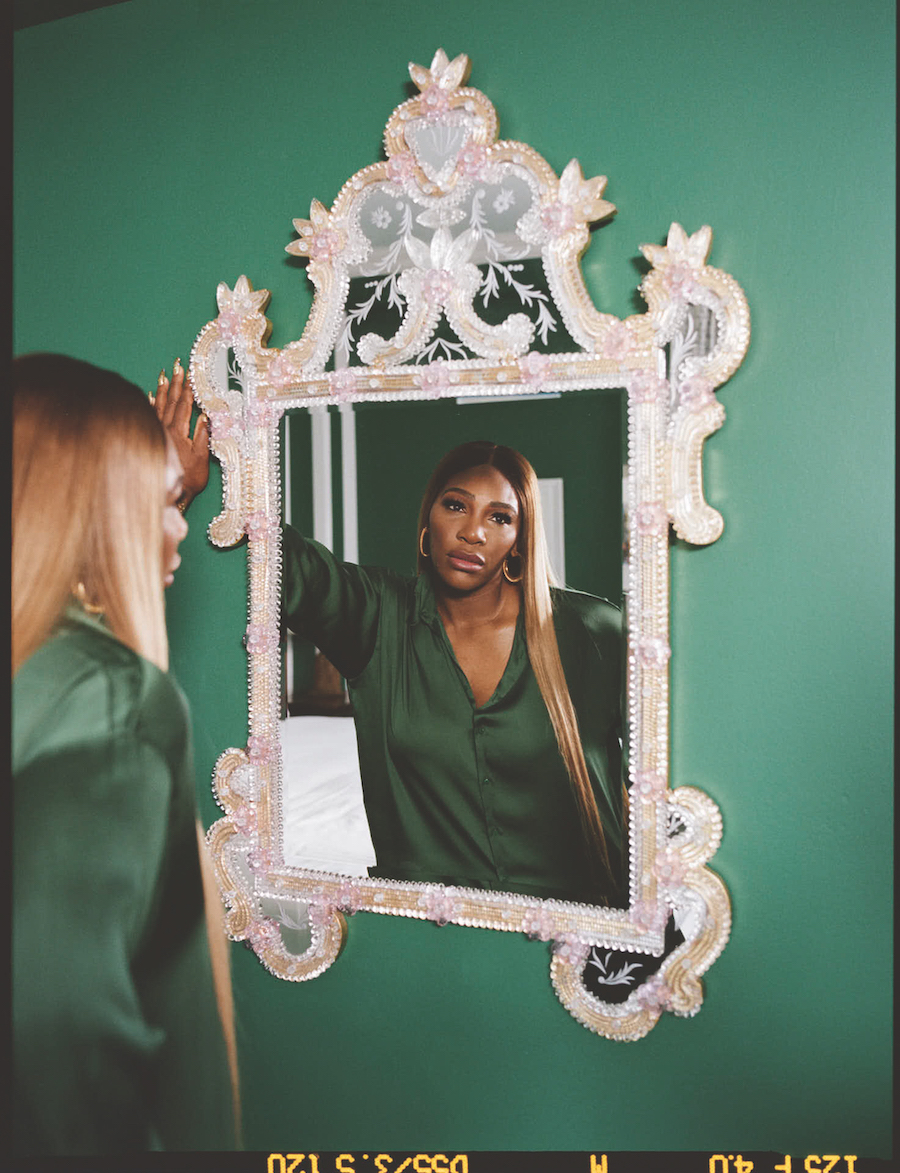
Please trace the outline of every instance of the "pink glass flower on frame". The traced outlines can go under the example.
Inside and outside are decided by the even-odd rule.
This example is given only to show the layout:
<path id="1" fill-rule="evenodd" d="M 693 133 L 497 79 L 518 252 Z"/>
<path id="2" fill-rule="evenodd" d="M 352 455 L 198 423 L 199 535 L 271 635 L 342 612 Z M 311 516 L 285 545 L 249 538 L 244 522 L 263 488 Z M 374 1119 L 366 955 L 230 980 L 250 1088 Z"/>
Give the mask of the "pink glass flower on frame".
<path id="1" fill-rule="evenodd" d="M 231 813 L 231 822 L 241 834 L 251 834 L 256 828 L 256 813 L 247 803 L 243 803 Z"/>
<path id="2" fill-rule="evenodd" d="M 699 376 L 693 376 L 683 381 L 678 388 L 679 401 L 693 411 L 697 411 L 710 404 L 716 402 L 712 384 L 709 380 Z"/>
<path id="3" fill-rule="evenodd" d="M 239 435 L 241 430 L 234 416 L 224 411 L 213 411 L 209 413 L 211 433 L 214 440 L 222 440 Z"/>
<path id="4" fill-rule="evenodd" d="M 648 668 L 661 668 L 665 666 L 671 655 L 671 650 L 667 643 L 661 639 L 655 638 L 648 638 L 638 644 L 638 654 L 642 663 Z"/>
<path id="5" fill-rule="evenodd" d="M 260 399 L 253 399 L 248 404 L 246 410 L 246 415 L 250 424 L 256 427 L 265 427 L 276 418 L 278 413 L 266 400 Z"/>
<path id="6" fill-rule="evenodd" d="M 444 367 L 443 360 L 438 359 L 427 367 L 417 378 L 418 386 L 431 398 L 438 398 L 450 385 L 449 374 Z"/>
<path id="7" fill-rule="evenodd" d="M 617 320 L 610 324 L 604 337 L 601 353 L 604 357 L 613 361 L 621 361 L 629 352 L 632 348 L 633 341 L 631 333 L 625 323 Z"/>
<path id="8" fill-rule="evenodd" d="M 350 367 L 328 373 L 329 386 L 332 393 L 338 401 L 344 401 L 356 388 L 356 376 Z"/>
<path id="9" fill-rule="evenodd" d="M 546 381 L 550 373 L 550 360 L 547 355 L 536 352 L 530 352 L 518 361 L 522 380 L 526 383 L 533 386 L 539 386 Z"/>
<path id="10" fill-rule="evenodd" d="M 431 304 L 442 304 L 452 291 L 454 283 L 452 274 L 448 270 L 438 269 L 431 269 L 425 274 L 422 284 L 423 293 L 427 301 Z"/>
<path id="11" fill-rule="evenodd" d="M 308 912 L 309 922 L 312 925 L 319 928 L 323 926 L 333 917 L 335 909 L 329 901 L 319 900 L 310 903 Z"/>
<path id="12" fill-rule="evenodd" d="M 553 201 L 544 207 L 541 212 L 541 221 L 545 229 L 552 238 L 558 237 L 573 227 L 575 220 L 572 208 L 568 205 L 557 201 Z"/>
<path id="13" fill-rule="evenodd" d="M 246 628 L 245 645 L 249 653 L 262 653 L 274 650 L 279 645 L 278 633 L 266 624 L 251 624 Z"/>
<path id="14" fill-rule="evenodd" d="M 297 372 L 293 365 L 291 352 L 287 351 L 278 355 L 270 364 L 267 371 L 268 380 L 275 385 L 283 387 L 291 383 L 297 377 Z"/>
<path id="15" fill-rule="evenodd" d="M 632 923 L 644 931 L 658 930 L 664 927 L 668 918 L 668 908 L 660 902 L 648 901 L 638 901 L 629 913 Z"/>
<path id="16" fill-rule="evenodd" d="M 232 342 L 239 332 L 243 317 L 241 313 L 228 307 L 220 312 L 216 321 L 219 335 L 222 340 L 228 342 Z"/>
<path id="17" fill-rule="evenodd" d="M 247 749 L 247 755 L 252 762 L 259 763 L 270 761 L 273 755 L 273 747 L 271 741 L 261 736 L 253 735 L 248 738 Z"/>
<path id="18" fill-rule="evenodd" d="M 637 403 L 654 403 L 668 394 L 668 382 L 651 372 L 643 370 L 634 372 L 628 383 L 628 394 L 631 401 Z"/>
<path id="19" fill-rule="evenodd" d="M 457 167 L 462 174 L 474 178 L 480 175 L 487 161 L 487 151 L 481 144 L 469 143 L 459 153 Z"/>
<path id="20" fill-rule="evenodd" d="M 308 254 L 312 260 L 321 261 L 328 261 L 334 258 L 341 250 L 343 242 L 340 234 L 327 227 L 316 233 L 309 239 Z"/>
<path id="21" fill-rule="evenodd" d="M 568 964 L 577 968 L 582 967 L 586 961 L 590 948 L 585 942 L 580 940 L 573 934 L 567 932 L 555 941 L 553 950 L 555 955 Z"/>
<path id="22" fill-rule="evenodd" d="M 666 788 L 666 780 L 663 774 L 655 772 L 637 772 L 630 792 L 644 801 L 656 801 L 664 795 Z"/>
<path id="23" fill-rule="evenodd" d="M 680 261 L 668 265 L 665 269 L 663 279 L 666 287 L 673 297 L 686 299 L 694 289 L 696 274 L 693 268 L 687 263 Z"/>
<path id="24" fill-rule="evenodd" d="M 344 233 L 333 227 L 330 214 L 320 201 L 313 199 L 310 206 L 310 219 L 297 218 L 292 222 L 300 237 L 284 247 L 286 251 L 296 256 L 308 256 L 315 261 L 328 261 L 341 252 L 344 246 Z"/>
<path id="25" fill-rule="evenodd" d="M 668 887 L 677 886 L 683 878 L 685 869 L 680 857 L 675 853 L 670 851 L 666 851 L 658 855 L 653 866 L 653 873 L 662 884 Z"/>
<path id="26" fill-rule="evenodd" d="M 253 921 L 248 932 L 249 938 L 256 951 L 281 944 L 281 935 L 279 925 L 270 918 L 260 918 Z"/>
<path id="27" fill-rule="evenodd" d="M 552 933 L 552 917 L 545 908 L 527 911 L 523 918 L 523 931 L 530 937 L 546 941 L 550 940 Z"/>
<path id="28" fill-rule="evenodd" d="M 261 510 L 256 510 L 247 516 L 245 528 L 248 536 L 255 541 L 262 540 L 272 532 L 274 527 L 271 519 L 265 511 Z"/>
<path id="29" fill-rule="evenodd" d="M 654 975 L 637 990 L 636 997 L 638 1003 L 645 1009 L 654 1011 L 668 1008 L 671 1004 L 672 998 L 672 992 L 659 975 Z"/>
<path id="30" fill-rule="evenodd" d="M 251 871 L 265 874 L 271 869 L 272 863 L 272 855 L 269 849 L 266 848 L 256 847 L 248 853 L 247 860 L 247 864 Z"/>
<path id="31" fill-rule="evenodd" d="M 448 111 L 450 105 L 447 92 L 438 84 L 431 84 L 420 94 L 420 102 L 426 116 L 429 120 L 435 120 Z"/>
<path id="32" fill-rule="evenodd" d="M 662 532 L 668 527 L 668 512 L 660 502 L 646 502 L 638 506 L 635 512 L 636 525 L 639 533 L 645 534 Z"/>
<path id="33" fill-rule="evenodd" d="M 387 164 L 387 175 L 389 180 L 393 182 L 401 182 L 409 178 L 414 174 L 416 165 L 411 151 L 404 151 L 390 157 Z"/>
<path id="34" fill-rule="evenodd" d="M 340 911 L 352 914 L 356 912 L 360 905 L 360 892 L 356 884 L 351 881 L 344 881 L 341 885 L 336 900 L 336 906 Z"/>
<path id="35" fill-rule="evenodd" d="M 457 912 L 457 905 L 448 889 L 442 890 L 429 890 L 425 899 L 426 916 L 439 925 L 446 925 Z"/>

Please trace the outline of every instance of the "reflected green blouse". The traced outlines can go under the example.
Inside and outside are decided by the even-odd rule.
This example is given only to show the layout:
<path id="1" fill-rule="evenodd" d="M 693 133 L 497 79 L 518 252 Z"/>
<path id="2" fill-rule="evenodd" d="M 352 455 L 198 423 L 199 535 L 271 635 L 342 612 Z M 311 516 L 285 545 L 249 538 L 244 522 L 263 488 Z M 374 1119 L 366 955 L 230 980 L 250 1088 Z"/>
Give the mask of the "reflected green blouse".
<path id="1" fill-rule="evenodd" d="M 119 642 L 100 623 L 73 609 L 58 631 L 22 667 L 13 681 L 13 950 L 14 1144 L 19 1153 L 87 1154 L 142 1151 L 231 1149 L 235 1144 L 225 1048 L 212 985 L 195 830 L 195 798 L 186 702 L 171 678 Z"/>
<path id="2" fill-rule="evenodd" d="M 527 652 L 523 616 L 519 620 L 509 661 L 494 695 L 479 709 L 440 619 L 428 573 L 410 580 L 387 570 L 341 563 L 324 547 L 284 527 L 284 613 L 289 628 L 310 638 L 347 680 L 355 715 L 364 799 L 378 866 L 368 869 L 372 876 L 514 892 L 540 897 L 622 905 L 619 893 L 597 887 L 571 786 Z M 603 600 L 573 591 L 553 591 L 554 619 L 560 652 L 615 876 L 623 874 L 620 715 L 622 629 L 619 610 Z"/>

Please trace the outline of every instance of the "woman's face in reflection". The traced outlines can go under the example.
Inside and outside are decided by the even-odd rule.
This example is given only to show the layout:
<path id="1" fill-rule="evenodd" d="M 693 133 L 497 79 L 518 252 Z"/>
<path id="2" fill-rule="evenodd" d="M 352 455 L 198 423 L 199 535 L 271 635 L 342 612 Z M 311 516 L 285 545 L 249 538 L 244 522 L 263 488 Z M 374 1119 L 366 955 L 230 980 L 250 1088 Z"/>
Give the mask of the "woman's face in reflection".
<path id="1" fill-rule="evenodd" d="M 173 445 L 168 442 L 167 447 L 166 478 L 166 494 L 163 519 L 163 544 L 162 565 L 164 586 L 168 587 L 174 580 L 174 574 L 182 562 L 177 548 L 188 532 L 187 522 L 176 506 L 181 495 L 183 486 L 183 475 L 181 463 Z"/>
<path id="2" fill-rule="evenodd" d="M 440 491 L 429 514 L 427 547 L 434 570 L 442 581 L 453 590 L 468 593 L 496 579 L 506 558 L 515 548 L 519 530 L 519 504 L 517 496 L 509 481 L 493 466 L 483 465 L 456 474 Z"/>

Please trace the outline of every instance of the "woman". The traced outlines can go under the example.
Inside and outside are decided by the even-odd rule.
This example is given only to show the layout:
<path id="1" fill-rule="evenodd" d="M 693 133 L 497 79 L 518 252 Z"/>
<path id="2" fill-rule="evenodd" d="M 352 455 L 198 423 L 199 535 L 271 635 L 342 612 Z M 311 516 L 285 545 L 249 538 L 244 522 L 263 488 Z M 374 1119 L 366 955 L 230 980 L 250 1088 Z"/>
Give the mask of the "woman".
<path id="1" fill-rule="evenodd" d="M 426 490 L 419 518 L 418 577 L 411 581 L 386 570 L 339 563 L 326 548 L 284 528 L 284 614 L 288 627 L 311 639 L 347 680 L 355 717 L 365 804 L 377 862 L 370 875 L 624 906 L 624 814 L 620 742 L 621 627 L 618 609 L 592 596 L 553 588 L 546 556 L 536 476 L 528 461 L 512 449 L 477 441 L 454 450 L 439 463 Z M 169 420 L 182 405 L 182 443 L 186 435 L 180 374 L 165 391 Z M 202 453 L 185 452 L 185 459 L 202 473 Z"/>
<path id="2" fill-rule="evenodd" d="M 236 1077 L 231 997 L 220 905 L 198 838 L 186 703 L 169 674 L 163 593 L 179 563 L 177 549 L 188 528 L 176 505 L 183 488 L 179 461 L 144 394 L 117 375 L 63 356 L 35 354 L 14 361 L 13 518 L 13 771 L 14 775 L 13 1008 L 15 1146 L 23 1154 L 125 1153 L 158 1149 L 229 1149 L 235 1146 Z"/>

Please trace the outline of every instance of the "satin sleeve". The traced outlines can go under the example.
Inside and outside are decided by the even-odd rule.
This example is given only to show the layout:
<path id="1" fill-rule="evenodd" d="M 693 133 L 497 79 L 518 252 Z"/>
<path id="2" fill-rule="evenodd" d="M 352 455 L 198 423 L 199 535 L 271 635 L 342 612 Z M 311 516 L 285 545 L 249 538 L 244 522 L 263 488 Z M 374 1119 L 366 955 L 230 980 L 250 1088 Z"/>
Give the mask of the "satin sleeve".
<path id="1" fill-rule="evenodd" d="M 14 1092 L 14 1142 L 18 1154 L 77 1154 L 234 1148 L 235 1138 L 225 1043 L 213 988 L 196 833 L 196 807 L 187 703 L 172 679 L 114 638 L 97 619 L 75 614 L 23 665 L 13 681 L 13 927 L 12 940 Z"/>
<path id="2" fill-rule="evenodd" d="M 376 644 L 381 607 L 383 572 L 339 561 L 324 545 L 304 537 L 287 524 L 283 529 L 283 619 L 289 630 L 310 639 L 347 680 L 359 675 L 369 662 Z"/>

